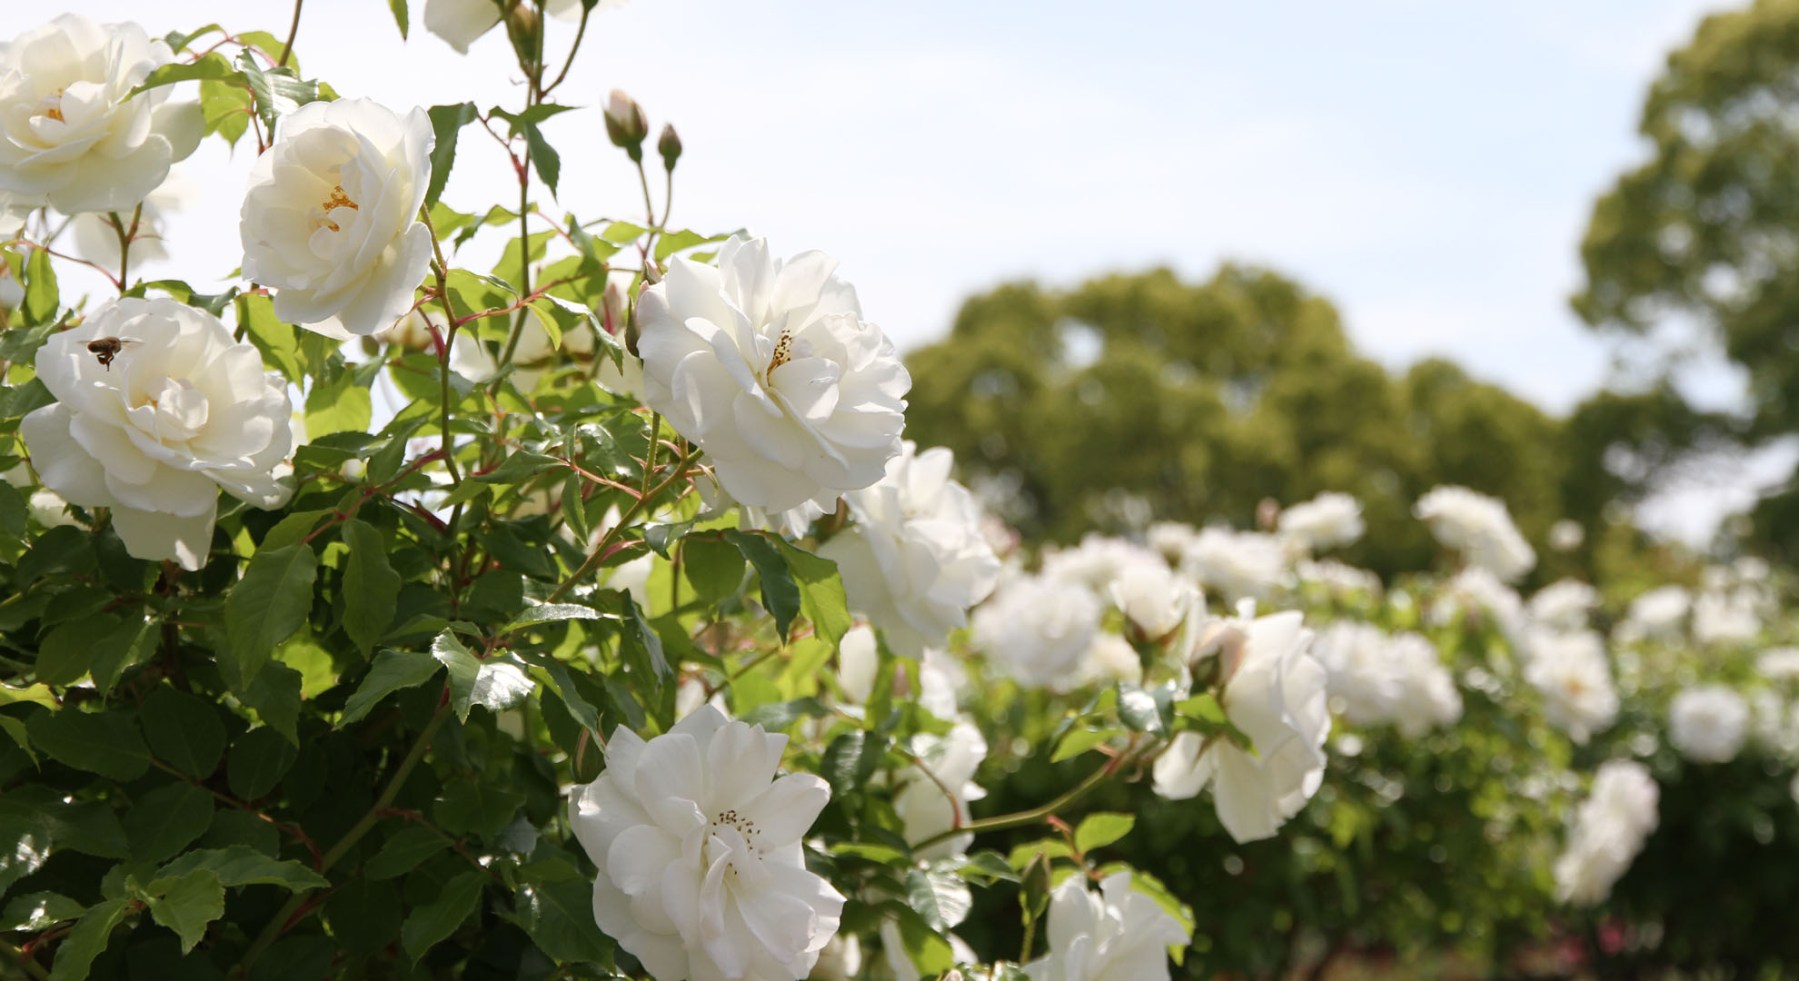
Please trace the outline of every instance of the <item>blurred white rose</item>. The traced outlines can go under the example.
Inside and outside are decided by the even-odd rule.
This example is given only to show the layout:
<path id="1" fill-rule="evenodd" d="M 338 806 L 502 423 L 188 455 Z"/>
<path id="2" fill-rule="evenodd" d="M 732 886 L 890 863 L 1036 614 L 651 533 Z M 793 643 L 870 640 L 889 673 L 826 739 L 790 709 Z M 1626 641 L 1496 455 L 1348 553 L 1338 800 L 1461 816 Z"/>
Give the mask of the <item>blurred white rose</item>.
<path id="1" fill-rule="evenodd" d="M 1597 591 L 1589 584 L 1571 579 L 1563 579 L 1543 588 L 1531 597 L 1527 608 L 1531 618 L 1538 625 L 1557 631 L 1573 631 L 1587 628 L 1589 612 L 1598 605 L 1599 599 Z"/>
<path id="2" fill-rule="evenodd" d="M 1272 536 L 1250 532 L 1239 532 L 1220 527 L 1207 527 L 1186 544 L 1179 563 L 1180 570 L 1196 580 L 1209 591 L 1215 592 L 1232 602 L 1247 598 L 1266 599 L 1280 591 L 1287 579 L 1287 554 L 1280 541 Z"/>
<path id="3" fill-rule="evenodd" d="M 1280 513 L 1277 528 L 1280 536 L 1312 552 L 1352 543 L 1361 537 L 1365 530 L 1360 504 L 1352 495 L 1327 491 L 1308 501 L 1286 509 Z"/>
<path id="4" fill-rule="evenodd" d="M 1517 581 L 1537 563 L 1534 551 L 1518 531 L 1503 502 L 1464 487 L 1449 485 L 1437 487 L 1418 500 L 1414 509 L 1416 516 L 1427 523 L 1439 542 L 1462 553 L 1472 565 L 1485 569 L 1506 583 Z"/>
<path id="5" fill-rule="evenodd" d="M 412 308 L 415 289 L 423 279 L 432 257 L 432 238 L 417 216 L 429 183 L 434 136 L 427 113 L 417 107 L 403 116 L 366 98 L 308 104 L 283 118 L 275 144 L 254 162 L 240 217 L 240 235 L 244 251 L 243 276 L 274 289 L 274 310 L 280 318 L 330 336 L 369 335 L 389 327 Z"/>
<path id="6" fill-rule="evenodd" d="M 1624 623 L 1619 626 L 1624 639 L 1632 640 L 1650 638 L 1670 639 L 1678 636 L 1692 604 L 1692 597 L 1689 591 L 1679 585 L 1665 585 L 1642 593 L 1631 602 Z"/>
<path id="7" fill-rule="evenodd" d="M 1167 568 L 1167 563 L 1147 548 L 1118 537 L 1088 533 L 1076 547 L 1047 550 L 1043 556 L 1041 568 L 1043 575 L 1079 583 L 1098 593 L 1103 593 L 1128 569 L 1136 567 Z"/>
<path id="8" fill-rule="evenodd" d="M 128 212 L 163 182 L 172 164 L 191 155 L 204 131 L 204 122 L 197 102 L 169 102 L 172 86 L 157 87 L 133 98 L 128 94 L 156 68 L 175 60 L 170 48 L 133 23 L 100 25 L 70 12 L 0 45 L 0 207 L 13 211 L 47 204 L 64 213 Z"/>
<path id="9" fill-rule="evenodd" d="M 1562 519 L 1554 523 L 1549 530 L 1548 539 L 1550 547 L 1559 552 L 1571 552 L 1579 548 L 1585 541 L 1585 530 L 1579 523 L 1570 519 Z"/>
<path id="10" fill-rule="evenodd" d="M 969 821 L 968 802 L 983 798 L 987 791 L 972 781 L 989 748 L 979 729 L 967 721 L 957 721 L 943 737 L 922 732 L 911 739 L 911 749 L 920 762 L 895 773 L 893 807 L 902 822 L 904 839 L 913 846 Z M 971 832 L 955 834 L 914 853 L 923 862 L 964 854 L 974 837 Z"/>
<path id="11" fill-rule="evenodd" d="M 1388 655 L 1396 662 L 1401 683 L 1400 694 L 1394 704 L 1393 721 L 1403 736 L 1416 739 L 1431 730 L 1451 727 L 1462 717 L 1463 703 L 1453 675 L 1443 663 L 1436 646 L 1423 636 L 1412 632 L 1404 632 L 1392 637 Z"/>
<path id="12" fill-rule="evenodd" d="M 1757 672 L 1765 679 L 1777 682 L 1799 680 L 1799 647 L 1779 647 L 1767 649 L 1755 659 Z"/>
<path id="13" fill-rule="evenodd" d="M 1694 640 L 1702 644 L 1732 645 L 1750 643 L 1758 638 L 1763 628 L 1763 615 L 1769 604 L 1759 589 L 1739 587 L 1732 589 L 1707 590 L 1699 595 L 1692 607 L 1692 632 Z"/>
<path id="14" fill-rule="evenodd" d="M 1179 577 L 1159 560 L 1152 563 L 1135 563 L 1123 569 L 1106 587 L 1113 603 L 1144 636 L 1152 641 L 1160 641 L 1170 636 L 1191 616 L 1204 614 L 1204 602 L 1199 590 L 1191 583 Z"/>
<path id="15" fill-rule="evenodd" d="M 721 247 L 715 267 L 677 257 L 662 281 L 649 288 L 639 300 L 639 352 L 643 361 L 645 402 L 705 451 L 724 490 L 739 503 L 777 513 L 813 500 L 828 513 L 839 495 L 873 485 L 885 475 L 887 462 L 900 452 L 909 377 L 894 348 L 878 327 L 863 321 L 853 288 L 835 276 L 835 259 L 810 251 L 783 263 L 771 258 L 765 240 L 733 238 Z"/>
<path id="16" fill-rule="evenodd" d="M 1749 706 L 1743 697 L 1731 688 L 1718 685 L 1707 685 L 1687 689 L 1675 696 L 1669 707 L 1669 741 L 1688 760 L 1699 763 L 1724 763 L 1734 759 L 1741 750 L 1747 738 L 1750 718 Z"/>
<path id="17" fill-rule="evenodd" d="M 48 488 L 80 507 L 110 507 L 113 526 L 134 557 L 175 561 L 190 570 L 200 569 L 210 548 L 219 489 L 262 509 L 282 506 L 293 492 L 281 479 L 291 444 L 291 406 L 284 386 L 272 383 L 263 371 L 261 356 L 251 344 L 234 342 L 230 331 L 211 314 L 170 300 L 126 298 L 100 305 L 76 328 L 53 335 L 36 356 L 38 376 L 59 400 L 26 416 L 19 426 L 35 468 Z M 102 338 L 117 338 L 122 346 L 109 365 L 102 365 L 86 345 Z"/>
<path id="18" fill-rule="evenodd" d="M 1004 672 L 1026 686 L 1053 687 L 1071 682 L 1093 644 L 1103 611 L 1098 599 L 1084 586 L 1063 580 L 1027 575 L 1005 585 L 974 613 L 972 644 Z"/>
<path id="19" fill-rule="evenodd" d="M 1186 945 L 1191 938 L 1186 928 L 1149 896 L 1131 890 L 1131 872 L 1121 870 L 1102 879 L 1098 893 L 1089 890 L 1084 875 L 1073 874 L 1052 892 L 1048 913 L 1046 955 L 1023 966 L 1023 973 L 1033 981 L 1142 981 L 1169 978 L 1168 948 Z"/>
<path id="20" fill-rule="evenodd" d="M 1180 733 L 1154 764 L 1155 792 L 1170 799 L 1189 799 L 1210 783 L 1220 821 L 1235 841 L 1244 842 L 1272 837 L 1286 820 L 1298 812 L 1320 787 L 1327 758 L 1322 748 L 1330 729 L 1325 668 L 1310 652 L 1311 632 L 1303 628 L 1299 612 L 1284 612 L 1254 619 L 1221 621 L 1221 636 L 1216 638 L 1225 686 L 1220 701 L 1229 721 L 1252 740 L 1253 753 L 1222 737 L 1207 742 L 1193 732 Z"/>
<path id="21" fill-rule="evenodd" d="M 1576 808 L 1565 849 L 1554 865 L 1558 901 L 1581 906 L 1593 906 L 1603 901 L 1642 848 L 1645 840 L 1658 824 L 1659 788 L 1642 764 L 1627 760 L 1611 760 L 1601 765 L 1595 776 L 1589 796 Z"/>
<path id="22" fill-rule="evenodd" d="M 837 929 L 844 899 L 827 881 L 806 869 L 801 840 L 830 798 L 825 781 L 811 774 L 775 775 L 788 737 L 728 719 L 707 705 L 648 742 L 620 726 L 606 746 L 606 770 L 592 783 L 575 789 L 569 805 L 569 822 L 599 873 L 593 896 L 596 923 L 657 978 L 804 979 Z"/>
<path id="23" fill-rule="evenodd" d="M 1610 726 L 1617 716 L 1619 705 L 1602 639 L 1590 630 L 1565 634 L 1533 634 L 1524 677 L 1543 696 L 1547 720 L 1577 744 L 1586 744 L 1593 734 Z"/>
<path id="24" fill-rule="evenodd" d="M 873 486 L 844 495 L 856 522 L 823 544 L 818 554 L 837 563 L 851 608 L 868 616 L 885 634 L 893 652 L 917 658 L 925 648 L 943 644 L 951 631 L 967 625 L 967 610 L 987 597 L 996 584 L 1000 564 L 982 534 L 980 508 L 968 490 L 950 478 L 954 457 L 948 449 L 935 448 L 919 453 L 910 441 L 903 442 L 901 454 L 888 461 L 884 478 Z"/>
<path id="25" fill-rule="evenodd" d="M 1312 651 L 1328 672 L 1327 688 L 1332 707 L 1353 725 L 1364 726 L 1383 724 L 1392 718 L 1402 691 L 1399 662 L 1391 656 L 1391 638 L 1374 625 L 1356 621 L 1338 621 L 1318 632 Z"/>

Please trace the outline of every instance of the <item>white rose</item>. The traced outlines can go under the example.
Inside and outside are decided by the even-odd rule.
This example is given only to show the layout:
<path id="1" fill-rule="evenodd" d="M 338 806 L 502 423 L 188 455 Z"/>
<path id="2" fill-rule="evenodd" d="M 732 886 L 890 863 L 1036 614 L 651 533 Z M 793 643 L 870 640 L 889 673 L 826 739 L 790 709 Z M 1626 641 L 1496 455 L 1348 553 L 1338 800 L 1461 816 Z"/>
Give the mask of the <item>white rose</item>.
<path id="1" fill-rule="evenodd" d="M 735 238 L 724 243 L 714 267 L 677 257 L 663 280 L 643 293 L 638 305 L 645 400 L 681 433 L 704 449 L 725 491 L 741 504 L 778 513 L 814 500 L 828 512 L 837 496 L 873 485 L 884 476 L 887 462 L 900 453 L 909 377 L 893 346 L 877 327 L 863 321 L 853 288 L 834 275 L 836 261 L 818 252 L 806 252 L 782 264 L 770 257 L 765 240 Z"/>
<path id="2" fill-rule="evenodd" d="M 1620 628 L 1627 636 L 1669 639 L 1679 635 L 1682 623 L 1692 606 L 1692 594 L 1679 585 L 1667 585 L 1643 592 L 1630 603 L 1625 622 Z"/>
<path id="3" fill-rule="evenodd" d="M 657 978 L 804 979 L 837 929 L 844 899 L 827 881 L 806 869 L 801 840 L 830 798 L 826 782 L 812 774 L 775 775 L 788 737 L 728 719 L 718 710 L 705 705 L 648 743 L 623 726 L 616 730 L 606 748 L 606 770 L 592 783 L 576 789 L 569 806 L 570 823 L 599 872 L 594 891 L 595 922 Z"/>
<path id="4" fill-rule="evenodd" d="M 1471 564 L 1487 570 L 1504 582 L 1516 581 L 1536 565 L 1536 554 L 1519 532 L 1502 501 L 1463 487 L 1450 485 L 1437 487 L 1418 500 L 1414 509 L 1416 516 L 1427 523 L 1439 542 L 1462 553 Z"/>
<path id="5" fill-rule="evenodd" d="M 981 510 L 968 490 L 949 477 L 954 457 L 948 449 L 934 448 L 919 454 L 908 440 L 899 455 L 888 462 L 885 477 L 874 486 L 845 495 L 856 523 L 825 543 L 818 554 L 837 563 L 851 607 L 867 615 L 885 634 L 892 651 L 915 658 L 927 647 L 942 645 L 951 631 L 967 625 L 967 611 L 993 591 L 1000 565 L 981 532 Z"/>
<path id="6" fill-rule="evenodd" d="M 1131 889 L 1131 872 L 1121 870 L 1103 878 L 1098 894 L 1088 890 L 1084 875 L 1073 874 L 1052 892 L 1048 914 L 1046 955 L 1023 966 L 1024 974 L 1033 981 L 1111 981 L 1115 979 L 1137 981 L 1169 978 L 1168 947 L 1185 946 L 1191 938 L 1187 929 L 1152 898 Z"/>
<path id="7" fill-rule="evenodd" d="M 1041 567 L 1043 575 L 1079 583 L 1098 593 L 1102 593 L 1128 569 L 1139 566 L 1166 567 L 1167 563 L 1150 550 L 1121 538 L 1090 533 L 1075 547 L 1049 551 L 1044 554 Z"/>
<path id="8" fill-rule="evenodd" d="M 1245 842 L 1272 837 L 1283 822 L 1298 812 L 1320 787 L 1327 758 L 1322 748 L 1331 728 L 1326 689 L 1328 672 L 1309 651 L 1311 637 L 1298 612 L 1284 612 L 1254 619 L 1223 621 L 1221 635 L 1214 639 L 1224 660 L 1226 685 L 1220 700 L 1229 721 L 1251 739 L 1253 752 L 1221 737 L 1207 742 L 1193 732 L 1180 733 L 1154 764 L 1155 792 L 1169 799 L 1189 799 L 1210 783 L 1219 818 L 1234 841 Z"/>
<path id="9" fill-rule="evenodd" d="M 1392 719 L 1403 690 L 1403 680 L 1400 675 L 1401 665 L 1391 654 L 1391 639 L 1376 626 L 1355 621 L 1338 621 L 1323 629 L 1316 637 L 1312 651 L 1328 672 L 1327 689 L 1332 707 L 1350 723 L 1359 726 L 1380 725 Z"/>
<path id="10" fill-rule="evenodd" d="M 470 45 L 500 23 L 503 9 L 502 0 L 427 0 L 423 15 L 425 28 L 465 55 Z M 565 19 L 580 14 L 581 0 L 547 0 L 545 7 L 551 14 Z M 623 6 L 629 0 L 599 0 L 594 12 Z M 505 6 L 511 6 L 513 0 L 505 0 Z"/>
<path id="11" fill-rule="evenodd" d="M 858 624 L 845 632 L 839 644 L 839 663 L 838 680 L 843 697 L 852 704 L 863 705 L 872 696 L 879 672 L 879 657 L 877 639 L 872 629 L 867 624 Z"/>
<path id="12" fill-rule="evenodd" d="M 974 613 L 971 643 L 1007 674 L 1026 686 L 1049 687 L 1070 683 L 1094 643 L 1103 611 L 1098 599 L 1086 587 L 1059 579 L 1025 576 L 1007 584 Z"/>
<path id="13" fill-rule="evenodd" d="M 1265 599 L 1277 593 L 1286 583 L 1287 555 L 1280 541 L 1272 536 L 1250 532 L 1237 532 L 1226 528 L 1210 527 L 1198 533 L 1185 547 L 1180 562 L 1180 569 L 1211 591 L 1215 591 L 1231 602 L 1247 598 Z"/>
<path id="14" fill-rule="evenodd" d="M 1544 697 L 1545 715 L 1551 724 L 1567 734 L 1575 743 L 1585 745 L 1594 733 L 1609 727 L 1616 718 L 1619 707 L 1619 699 L 1613 682 L 1602 639 L 1590 630 L 1566 634 L 1533 634 L 1523 678 Z"/>
<path id="15" fill-rule="evenodd" d="M 1587 628 L 1589 612 L 1600 602 L 1597 591 L 1589 584 L 1571 579 L 1562 579 L 1544 588 L 1532 596 L 1528 604 L 1528 613 L 1537 624 L 1555 631 L 1577 631 Z"/>
<path id="16" fill-rule="evenodd" d="M 245 252 L 243 276 L 275 289 L 274 311 L 282 319 L 330 336 L 369 335 L 391 326 L 413 306 L 413 296 L 432 259 L 432 238 L 417 216 L 429 183 L 434 136 L 427 113 L 416 108 L 402 116 L 368 99 L 308 103 L 283 119 L 276 143 L 255 162 L 241 212 L 240 234 Z"/>
<path id="17" fill-rule="evenodd" d="M 113 524 L 131 555 L 152 560 L 172 559 L 191 571 L 201 567 L 210 548 L 219 488 L 262 509 L 282 506 L 292 491 L 279 480 L 291 445 L 291 405 L 284 387 L 269 382 L 253 345 L 234 342 L 228 329 L 210 314 L 167 299 L 126 299 L 102 304 L 78 327 L 52 336 L 36 356 L 38 375 L 59 401 L 28 414 L 19 427 L 35 467 L 47 487 L 80 507 L 110 507 Z M 100 338 L 119 338 L 123 345 L 108 367 L 86 345 Z"/>
<path id="18" fill-rule="evenodd" d="M 1281 512 L 1277 526 L 1280 534 L 1311 552 L 1352 543 L 1361 537 L 1365 530 L 1359 502 L 1351 495 L 1335 492 L 1326 492 L 1309 501 L 1291 507 Z"/>
<path id="19" fill-rule="evenodd" d="M 1471 567 L 1464 569 L 1446 583 L 1443 591 L 1436 595 L 1429 611 L 1429 621 L 1434 625 L 1441 626 L 1472 618 L 1487 620 L 1509 639 L 1520 641 L 1526 628 L 1523 602 L 1518 594 L 1487 569 Z"/>
<path id="20" fill-rule="evenodd" d="M 1788 647 L 1769 648 L 1758 656 L 1755 663 L 1757 672 L 1765 679 L 1778 682 L 1799 680 L 1799 647 Z"/>
<path id="21" fill-rule="evenodd" d="M 894 775 L 893 807 L 903 824 L 903 837 L 914 846 L 969 820 L 968 802 L 983 798 L 987 792 L 972 780 L 989 747 L 978 728 L 966 721 L 958 721 L 944 737 L 921 733 L 912 738 L 911 748 L 923 765 L 908 766 Z M 975 836 L 971 832 L 951 836 L 915 853 L 917 859 L 928 861 L 963 854 Z"/>
<path id="22" fill-rule="evenodd" d="M 156 68 L 175 59 L 165 42 L 150 39 L 141 27 L 132 23 L 100 25 L 76 14 L 65 14 L 0 46 L 0 207 L 13 211 L 47 204 L 67 214 L 95 211 L 129 211 L 163 182 L 171 165 L 194 152 L 205 126 L 196 102 L 169 103 L 170 87 L 158 87 L 131 99 L 127 94 Z"/>
<path id="23" fill-rule="evenodd" d="M 1599 766 L 1588 798 L 1576 809 L 1565 850 L 1553 867 L 1559 901 L 1590 907 L 1603 901 L 1642 848 L 1645 840 L 1658 824 L 1659 789 L 1645 767 L 1633 760 L 1611 760 Z"/>
<path id="24" fill-rule="evenodd" d="M 1169 637 L 1191 616 L 1204 609 L 1203 597 L 1195 586 L 1177 576 L 1160 561 L 1135 563 L 1126 567 L 1106 587 L 1113 603 L 1144 636 L 1156 642 Z"/>
<path id="25" fill-rule="evenodd" d="M 1708 590 L 1698 597 L 1692 608 L 1692 632 L 1694 640 L 1702 644 L 1737 645 L 1754 641 L 1763 630 L 1762 613 L 1765 604 L 1764 598 L 1758 590 L 1739 588 L 1728 590 Z"/>
<path id="26" fill-rule="evenodd" d="M 1725 763 L 1735 758 L 1747 739 L 1750 717 L 1749 706 L 1742 696 L 1730 688 L 1717 685 L 1708 685 L 1688 689 L 1675 696 L 1669 707 L 1669 741 L 1688 760 L 1699 763 Z"/>
<path id="27" fill-rule="evenodd" d="M 1453 676 L 1443 663 L 1436 647 L 1427 638 L 1415 633 L 1405 632 L 1395 636 L 1389 647 L 1389 656 L 1396 662 L 1401 683 L 1399 696 L 1394 703 L 1393 720 L 1403 736 L 1417 739 L 1430 730 L 1450 727 L 1462 717 L 1463 702 Z"/>

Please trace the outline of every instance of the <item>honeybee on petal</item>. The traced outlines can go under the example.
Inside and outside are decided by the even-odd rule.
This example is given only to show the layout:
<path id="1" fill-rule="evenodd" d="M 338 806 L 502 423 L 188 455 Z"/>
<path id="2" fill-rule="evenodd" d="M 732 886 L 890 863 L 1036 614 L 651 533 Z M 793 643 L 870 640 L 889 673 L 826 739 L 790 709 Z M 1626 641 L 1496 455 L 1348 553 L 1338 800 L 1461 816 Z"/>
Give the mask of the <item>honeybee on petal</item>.
<path id="1" fill-rule="evenodd" d="M 87 343 L 86 348 L 89 352 L 95 355 L 99 363 L 110 371 L 110 366 L 115 357 L 120 353 L 126 345 L 139 343 L 141 339 L 126 337 L 112 337 L 108 336 L 96 339 Z"/>

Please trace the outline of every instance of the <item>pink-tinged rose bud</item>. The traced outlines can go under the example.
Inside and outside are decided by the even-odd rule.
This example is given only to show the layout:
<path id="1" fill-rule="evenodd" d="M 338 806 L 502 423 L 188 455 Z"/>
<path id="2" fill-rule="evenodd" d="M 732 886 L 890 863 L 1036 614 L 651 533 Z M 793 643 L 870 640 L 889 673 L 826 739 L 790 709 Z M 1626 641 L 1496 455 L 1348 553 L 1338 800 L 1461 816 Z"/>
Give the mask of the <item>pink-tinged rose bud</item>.
<path id="1" fill-rule="evenodd" d="M 641 161 L 642 145 L 648 134 L 648 122 L 640 105 L 621 89 L 615 89 L 610 92 L 604 112 L 605 124 L 609 138 L 613 144 L 626 150 L 633 161 Z"/>

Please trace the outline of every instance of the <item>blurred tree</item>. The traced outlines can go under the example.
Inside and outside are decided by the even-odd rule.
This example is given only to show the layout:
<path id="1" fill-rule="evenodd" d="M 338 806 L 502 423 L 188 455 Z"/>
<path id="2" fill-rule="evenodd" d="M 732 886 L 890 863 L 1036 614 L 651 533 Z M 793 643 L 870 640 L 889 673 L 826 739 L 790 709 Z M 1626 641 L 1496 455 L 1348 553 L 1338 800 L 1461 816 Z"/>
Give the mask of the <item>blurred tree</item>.
<path id="1" fill-rule="evenodd" d="M 1620 477 L 1604 469 L 1603 457 L 1629 414 L 1593 414 L 1572 444 L 1564 424 L 1499 387 L 1476 381 L 1448 361 L 1426 360 L 1399 377 L 1353 351 L 1334 305 L 1275 272 L 1247 266 L 1226 266 L 1204 284 L 1186 284 L 1169 270 L 1101 277 L 1067 293 L 1050 293 L 1030 284 L 1007 284 L 965 302 L 947 339 L 914 352 L 909 430 L 916 440 L 955 449 L 968 479 L 1002 499 L 1001 512 L 1028 536 L 1068 541 L 1091 529 L 1123 530 L 1150 517 L 1251 525 L 1261 499 L 1293 504 L 1325 490 L 1345 490 L 1362 500 L 1370 532 L 1348 557 L 1386 574 L 1423 565 L 1434 555 L 1422 526 L 1409 515 L 1415 498 L 1439 483 L 1460 483 L 1507 500 L 1525 534 L 1540 546 L 1571 495 L 1589 503 L 1583 513 L 1597 522 Z"/>
<path id="2" fill-rule="evenodd" d="M 1711 333 L 1727 356 L 1748 371 L 1753 409 L 1734 434 L 1747 446 L 1799 430 L 1799 2 L 1762 0 L 1746 8 L 1712 15 L 1703 21 L 1689 45 L 1670 54 L 1666 69 L 1650 90 L 1639 127 L 1654 149 L 1650 161 L 1622 176 L 1597 202 L 1581 249 L 1588 281 L 1572 303 L 1581 316 L 1594 327 L 1639 335 L 1678 319 L 1696 322 Z M 1676 407 L 1664 391 L 1654 404 L 1641 404 L 1634 422 L 1638 439 L 1672 454 L 1730 435 L 1719 418 Z M 1767 496 L 1756 510 L 1752 544 L 1787 559 L 1799 561 L 1799 479 Z"/>

